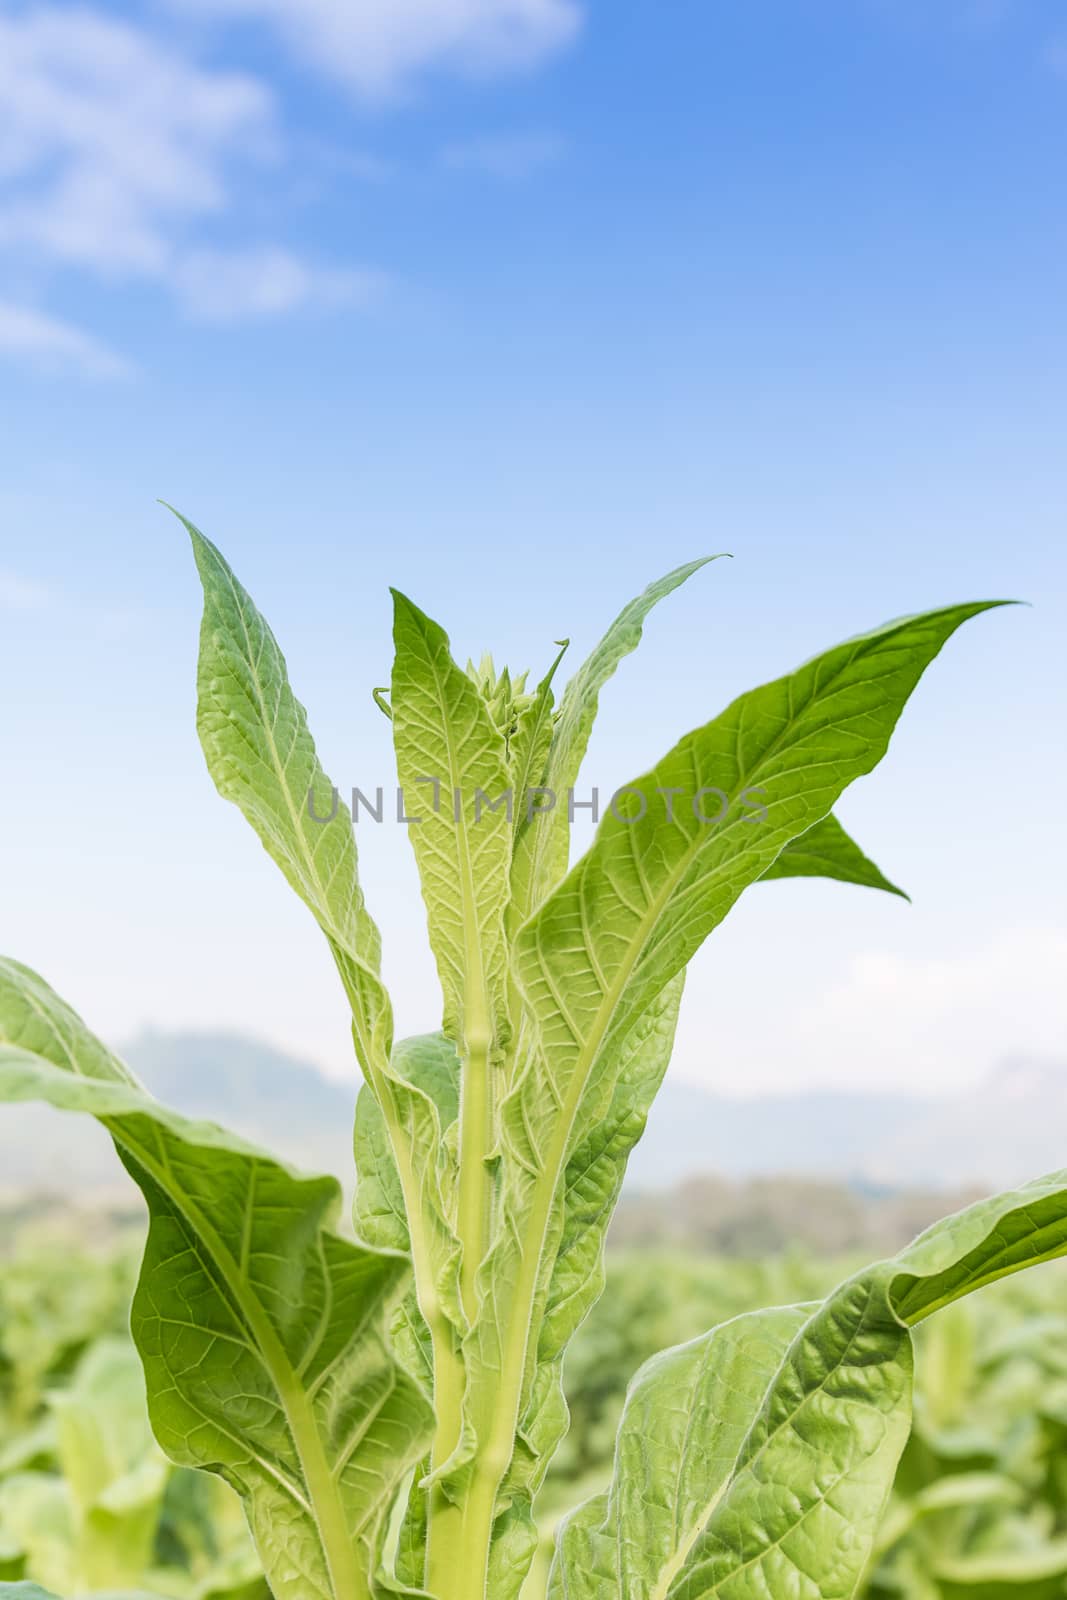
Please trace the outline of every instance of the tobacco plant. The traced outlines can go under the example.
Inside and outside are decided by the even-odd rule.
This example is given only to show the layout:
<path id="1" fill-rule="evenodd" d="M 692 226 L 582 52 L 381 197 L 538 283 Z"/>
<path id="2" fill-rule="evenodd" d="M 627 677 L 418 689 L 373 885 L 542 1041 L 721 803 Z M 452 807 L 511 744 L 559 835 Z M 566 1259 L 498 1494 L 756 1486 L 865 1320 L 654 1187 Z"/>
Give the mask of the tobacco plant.
<path id="1" fill-rule="evenodd" d="M 669 1059 L 686 964 L 747 887 L 767 879 L 815 875 L 892 890 L 832 814 L 841 792 L 877 765 L 918 678 L 958 627 L 993 603 L 946 606 L 860 635 L 737 699 L 614 797 L 585 856 L 568 869 L 570 802 L 602 689 L 655 605 L 704 563 L 678 568 L 628 605 L 556 701 L 557 660 L 535 687 L 491 665 L 459 667 L 443 630 L 403 595 L 395 594 L 395 662 L 387 710 L 444 1002 L 440 1032 L 396 1041 L 375 926 L 360 889 L 352 815 L 324 774 L 273 634 L 215 547 L 188 523 L 204 593 L 197 722 L 209 770 L 321 926 L 351 1008 L 353 1046 L 364 1078 L 355 1115 L 355 1234 L 341 1231 L 339 1183 L 301 1175 L 216 1126 L 191 1121 L 158 1103 L 39 976 L 11 960 L 0 965 L 0 1090 L 9 1101 L 37 1099 L 99 1118 L 148 1203 L 149 1231 L 132 1317 L 156 1438 L 175 1462 L 221 1474 L 239 1493 L 275 1600 L 355 1600 L 419 1593 L 445 1600 L 514 1600 L 535 1550 L 534 1497 L 568 1424 L 559 1375 L 566 1345 L 601 1290 L 604 1237 L 627 1163 Z M 747 1314 L 652 1360 L 635 1378 L 619 1430 L 612 1484 L 564 1523 L 549 1582 L 553 1600 L 844 1600 L 862 1583 L 911 1419 L 912 1326 L 973 1288 L 1067 1250 L 1067 1172 L 952 1217 L 817 1303 Z"/>

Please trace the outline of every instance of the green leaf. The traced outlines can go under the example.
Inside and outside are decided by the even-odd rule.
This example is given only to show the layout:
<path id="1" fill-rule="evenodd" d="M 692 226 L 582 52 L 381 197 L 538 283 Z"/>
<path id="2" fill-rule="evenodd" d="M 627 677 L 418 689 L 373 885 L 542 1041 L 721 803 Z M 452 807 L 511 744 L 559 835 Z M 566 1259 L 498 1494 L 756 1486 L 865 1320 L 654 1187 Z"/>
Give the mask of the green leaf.
<path id="1" fill-rule="evenodd" d="M 462 1322 L 459 1294 L 460 1246 L 454 1229 L 457 1185 L 455 1138 L 448 1136 L 458 1117 L 459 1063 L 453 1043 L 442 1034 L 427 1034 L 396 1042 L 390 1067 L 395 1081 L 410 1086 L 409 1106 L 413 1119 L 409 1134 L 410 1144 L 421 1152 L 415 1176 L 426 1235 L 432 1245 L 428 1270 L 454 1326 Z M 381 1108 L 371 1090 L 364 1085 L 357 1100 L 354 1145 L 358 1181 L 353 1215 L 357 1235 L 376 1249 L 411 1253 L 412 1242 L 402 1185 Z M 393 1342 L 406 1366 L 431 1392 L 434 1380 L 428 1326 L 417 1305 L 414 1284 L 396 1305 L 392 1329 Z"/>
<path id="2" fill-rule="evenodd" d="M 70 1510 L 69 1574 L 75 1588 L 97 1590 L 135 1584 L 150 1564 L 153 1543 L 161 1515 L 169 1468 L 150 1433 L 146 1409 L 144 1377 L 135 1352 L 124 1339 L 104 1338 L 90 1347 L 79 1364 L 72 1382 L 49 1396 L 49 1406 L 55 1420 L 57 1460 Z M 46 1566 L 43 1558 L 29 1561 L 28 1570 L 58 1580 L 58 1569 Z"/>
<path id="3" fill-rule="evenodd" d="M 453 1042 L 440 1033 L 404 1039 L 393 1048 L 392 1074 L 397 1082 L 411 1085 L 410 1105 L 418 1120 L 411 1130 L 412 1147 L 421 1150 L 415 1178 L 430 1254 L 423 1266 L 425 1287 L 432 1286 L 433 1302 L 420 1305 L 414 1284 L 395 1306 L 390 1332 L 398 1356 L 427 1392 L 434 1394 L 439 1429 L 444 1431 L 446 1455 L 455 1449 L 460 1435 L 463 1375 L 457 1330 L 465 1326 L 459 1283 L 461 1251 L 455 1228 L 458 1187 L 456 1127 L 459 1113 L 460 1065 Z M 356 1105 L 355 1154 L 358 1178 L 354 1214 L 356 1233 L 377 1247 L 408 1251 L 412 1245 L 403 1192 L 381 1110 L 370 1089 L 364 1087 Z M 422 1482 L 432 1467 L 428 1459 L 417 1468 L 398 1538 L 398 1580 L 421 1588 L 426 1547 L 427 1493 Z"/>
<path id="4" fill-rule="evenodd" d="M 406 811 L 422 819 L 409 828 L 428 914 L 429 934 L 445 999 L 444 1031 L 465 1058 L 476 1051 L 499 1052 L 507 1038 L 507 952 L 504 933 L 513 827 L 506 804 L 490 810 L 510 788 L 504 734 L 495 727 L 475 682 L 452 660 L 446 633 L 401 593 L 393 590 L 395 655 L 391 699 L 398 770 Z"/>
<path id="5" fill-rule="evenodd" d="M 749 884 L 764 876 L 786 845 L 825 818 L 847 785 L 873 768 L 883 756 L 899 714 L 925 669 L 957 627 L 992 604 L 979 602 L 905 619 L 832 649 L 785 678 L 740 696 L 722 715 L 684 738 L 652 771 L 634 780 L 629 799 L 603 821 L 591 849 L 521 932 L 515 953 L 520 977 L 541 1027 L 552 1099 L 572 1110 L 602 1047 L 626 1033 L 643 1010 L 687 962 Z M 745 796 L 759 792 L 767 815 L 754 821 Z"/>
<path id="6" fill-rule="evenodd" d="M 439 1304 L 424 1308 L 432 1326 L 463 1318 L 453 1280 L 458 1247 L 448 1220 L 434 1204 L 433 1187 L 425 1182 L 424 1161 L 436 1171 L 436 1112 L 424 1093 L 391 1068 L 392 1017 L 389 999 L 379 974 L 381 939 L 363 901 L 351 818 L 319 763 L 303 709 L 289 685 L 284 658 L 269 627 L 217 549 L 185 518 L 205 594 L 198 671 L 198 727 L 209 770 L 221 795 L 237 804 L 286 878 L 309 907 L 326 936 L 349 999 L 356 1051 L 383 1114 L 401 1183 L 419 1289 L 427 1295 L 436 1282 Z"/>
<path id="7" fill-rule="evenodd" d="M 480 1284 L 488 1314 L 480 1317 L 464 1347 L 470 1380 L 469 1429 L 490 1456 L 505 1450 L 537 1390 L 539 1340 L 547 1303 L 544 1258 L 551 1253 L 565 1167 L 594 1126 L 612 1068 L 633 1029 L 748 885 L 760 879 L 788 843 L 828 815 L 846 786 L 880 761 L 899 715 L 922 673 L 957 627 L 992 604 L 980 602 L 904 619 L 832 649 L 784 678 L 742 696 L 721 715 L 685 738 L 651 771 L 630 785 L 634 793 L 603 821 L 591 849 L 522 929 L 516 943 L 516 970 L 537 1026 L 535 1044 L 502 1107 L 507 1179 L 499 1227 Z M 449 1488 L 462 1492 L 464 1466 L 457 1460 Z M 713 789 L 721 794 L 712 812 L 700 800 Z M 498 1396 L 493 1405 L 477 1403 L 482 1392 Z M 753 821 L 753 792 L 765 808 Z M 521 1449 L 514 1470 L 525 1473 Z"/>
<path id="8" fill-rule="evenodd" d="M 494 1528 L 489 1586 L 495 1600 L 507 1600 L 518 1592 L 536 1545 L 532 1505 L 553 1454 L 567 1430 L 568 1414 L 562 1386 L 563 1360 L 567 1344 L 602 1292 L 604 1280 L 604 1245 L 631 1151 L 645 1129 L 648 1112 L 670 1060 L 684 980 L 680 974 L 646 1013 L 601 1081 L 601 1094 L 587 1135 L 568 1162 L 545 1248 L 539 1299 L 542 1318 L 524 1398 L 514 1456 L 500 1494 L 506 1509 Z M 486 1348 L 474 1343 L 479 1358 Z M 513 1129 L 512 1151 L 519 1142 Z"/>
<path id="9" fill-rule="evenodd" d="M 426 1447 L 432 1421 L 427 1400 L 390 1354 L 384 1330 L 390 1304 L 406 1285 L 407 1260 L 348 1242 L 335 1231 L 342 1196 L 335 1179 L 303 1178 L 215 1126 L 191 1121 L 156 1103 L 40 978 L 14 962 L 0 962 L 0 1096 L 13 1102 L 39 1098 L 61 1109 L 85 1111 L 103 1122 L 149 1205 L 150 1229 L 131 1322 L 144 1367 L 155 1437 L 175 1462 L 218 1472 L 240 1493 L 276 1600 L 351 1600 L 370 1595 L 385 1521 L 398 1490 Z"/>
<path id="10" fill-rule="evenodd" d="M 575 786 L 597 714 L 600 692 L 614 674 L 621 661 L 640 644 L 644 623 L 655 606 L 703 567 L 722 556 L 708 556 L 686 563 L 647 586 L 643 592 L 624 607 L 595 648 L 570 680 L 564 692 L 549 754 L 544 782 L 557 796 L 556 808 L 540 828 L 541 847 L 537 857 L 537 875 L 543 890 L 558 882 L 567 869 L 569 822 L 566 806 L 566 792 Z"/>
<path id="11" fill-rule="evenodd" d="M 327 938 L 352 1005 L 354 1034 L 364 1071 L 371 1076 L 388 1057 L 392 1034 L 391 1006 L 380 977 L 380 937 L 362 896 L 351 816 L 320 765 L 303 708 L 289 685 L 285 662 L 273 633 L 215 546 L 191 523 L 180 517 L 190 536 L 205 596 L 198 668 L 197 726 L 208 768 L 220 794 L 238 806 L 292 887 L 309 907 Z"/>
<path id="12" fill-rule="evenodd" d="M 642 1371 L 624 1419 L 632 1449 L 617 1450 L 615 1476 L 607 1501 L 582 1509 L 563 1533 L 553 1574 L 553 1600 L 582 1600 L 593 1593 L 582 1573 L 593 1563 L 633 1575 L 618 1591 L 624 1600 L 764 1600 L 767 1595 L 803 1594 L 817 1600 L 852 1596 L 869 1562 L 900 1456 L 910 1428 L 913 1354 L 910 1327 L 935 1309 L 1011 1272 L 1067 1253 L 1067 1171 L 940 1221 L 897 1257 L 866 1269 L 844 1284 L 795 1331 L 765 1387 L 742 1391 L 748 1359 L 758 1366 L 771 1312 L 727 1325 L 739 1339 L 740 1386 L 728 1378 L 722 1407 L 728 1403 L 733 1442 L 711 1471 L 680 1484 L 669 1455 L 661 1461 L 655 1441 L 642 1450 L 638 1402 L 651 1440 L 654 1417 L 684 1416 L 694 1393 L 681 1382 L 689 1346 L 655 1359 Z M 651 1516 L 662 1533 L 674 1507 L 676 1531 L 667 1554 L 638 1519 Z M 689 1494 L 695 1480 L 705 1498 Z"/>
<path id="13" fill-rule="evenodd" d="M 79 1579 L 79 1545 L 76 1513 L 65 1485 L 58 1476 L 42 1472 L 18 1472 L 0 1481 L 0 1527 L 3 1531 L 5 1563 L 8 1576 L 22 1578 L 29 1571 L 51 1586 L 73 1590 Z"/>
<path id="14" fill-rule="evenodd" d="M 460 1282 L 463 1314 L 468 1321 L 475 1316 L 477 1270 L 488 1246 L 492 1179 L 488 1164 L 495 1145 L 495 1105 L 499 1067 L 510 1034 L 507 947 L 505 932 L 512 848 L 512 820 L 505 805 L 509 781 L 504 734 L 494 724 L 478 687 L 452 660 L 447 635 L 405 597 L 394 590 L 393 731 L 401 789 L 408 807 L 421 782 L 426 802 L 412 811 L 422 819 L 410 829 L 428 915 L 429 935 L 444 994 L 444 1032 L 454 1043 L 462 1061 L 463 1089 L 459 1136 L 459 1181 L 454 1225 L 461 1245 Z"/>
<path id="15" fill-rule="evenodd" d="M 895 1259 L 897 1274 L 893 1286 L 894 1310 L 909 1327 L 974 1290 L 1029 1267 L 1067 1253 L 1067 1203 L 1064 1192 L 1067 1175 L 1059 1171 L 1016 1190 L 986 1199 L 932 1225 Z"/>
<path id="16" fill-rule="evenodd" d="M 854 842 L 837 819 L 831 813 L 799 837 L 790 841 L 764 874 L 762 881 L 800 877 L 820 877 L 882 890 L 908 900 L 906 893 L 891 882 Z"/>
<path id="17" fill-rule="evenodd" d="M 651 1105 L 670 1062 L 684 981 L 684 973 L 670 984 L 627 1039 L 616 1064 L 604 1076 L 600 1106 L 591 1111 L 589 1132 L 569 1160 L 564 1175 L 561 1204 L 545 1257 L 550 1266 L 543 1294 L 543 1313 L 537 1350 L 537 1365 L 520 1427 L 519 1450 L 504 1492 L 536 1492 L 552 1455 L 565 1433 L 568 1419 L 561 1381 L 563 1358 L 568 1342 L 601 1295 L 604 1284 L 604 1245 L 632 1150 L 644 1132 Z"/>
<path id="18" fill-rule="evenodd" d="M 60 1600 L 55 1594 L 30 1581 L 8 1582 L 0 1582 L 0 1600 Z M 96 1591 L 93 1595 L 93 1600 L 159 1600 L 159 1595 L 142 1591 L 125 1590 L 121 1592 L 110 1591 L 106 1592 Z"/>
<path id="19" fill-rule="evenodd" d="M 509 740 L 508 754 L 511 785 L 516 798 L 510 904 L 508 910 L 508 929 L 510 938 L 533 911 L 540 896 L 538 871 L 547 819 L 532 808 L 531 791 L 546 786 L 547 771 L 555 728 L 553 679 L 570 641 L 562 641 L 558 654 L 527 705 L 518 714 L 514 732 Z"/>
<path id="20" fill-rule="evenodd" d="M 937 1563 L 936 1574 L 939 1590 L 945 1600 L 1062 1600 L 1067 1582 L 1067 1536 L 1048 1541 L 1037 1549 L 1014 1552 L 994 1552 Z"/>
<path id="21" fill-rule="evenodd" d="M 745 1314 L 684 1345 L 653 1357 L 632 1380 L 618 1431 L 611 1488 L 587 1502 L 562 1524 L 550 1587 L 550 1600 L 597 1600 L 607 1592 L 621 1600 L 648 1600 L 665 1595 L 707 1520 L 709 1511 L 727 1484 L 733 1464 L 792 1341 L 811 1314 L 811 1308 L 798 1306 Z"/>

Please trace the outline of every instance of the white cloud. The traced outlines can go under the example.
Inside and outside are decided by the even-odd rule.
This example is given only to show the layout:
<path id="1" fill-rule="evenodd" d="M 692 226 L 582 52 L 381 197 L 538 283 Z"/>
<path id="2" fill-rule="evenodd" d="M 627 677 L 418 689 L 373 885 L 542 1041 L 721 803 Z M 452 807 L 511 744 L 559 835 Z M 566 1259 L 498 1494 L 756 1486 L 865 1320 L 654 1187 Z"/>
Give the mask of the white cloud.
<path id="1" fill-rule="evenodd" d="M 482 172 L 504 179 L 521 179 L 558 160 L 564 151 L 563 141 L 557 136 L 549 134 L 526 134 L 488 138 L 447 145 L 441 153 L 442 164 L 453 170 Z"/>
<path id="2" fill-rule="evenodd" d="M 0 301 L 0 354 L 18 359 L 39 370 L 52 373 L 73 374 L 96 379 L 113 379 L 128 376 L 132 369 L 127 361 L 95 337 L 72 325 L 32 308 Z M 8 605 L 13 604 L 11 596 L 19 591 L 0 586 L 0 595 Z"/>
<path id="3" fill-rule="evenodd" d="M 12 7 L 0 2 L 0 262 L 81 270 L 109 282 L 138 280 L 165 288 L 190 318 L 219 322 L 284 314 L 304 307 L 360 308 L 374 299 L 385 281 L 379 273 L 314 264 L 269 243 L 223 249 L 209 245 L 208 226 L 225 220 L 230 236 L 242 163 L 268 161 L 281 150 L 273 94 L 258 78 L 202 65 L 164 34 L 87 6 L 34 3 Z M 581 23 L 578 0 L 180 0 L 170 0 L 179 9 L 276 25 L 298 53 L 370 97 L 393 93 L 425 68 L 488 72 L 528 67 L 571 40 Z M 129 369 L 119 356 L 90 334 L 40 310 L 8 303 L 0 307 L 0 351 L 56 372 L 115 378 Z M 513 177 L 553 158 L 553 141 L 529 138 L 453 147 L 445 161 Z M 352 158 L 361 177 L 382 177 L 383 165 L 368 158 Z"/>
<path id="4" fill-rule="evenodd" d="M 166 276 L 182 224 L 225 209 L 224 160 L 236 153 L 261 150 L 271 127 L 272 101 L 264 87 L 247 76 L 203 70 L 146 33 L 96 12 L 45 6 L 0 19 L 0 244 L 33 246 L 48 257 L 102 271 Z"/>
<path id="5" fill-rule="evenodd" d="M 901 1085 L 935 1092 L 966 1087 L 984 1078 L 999 1060 L 1013 1056 L 1062 1058 L 1067 1034 L 1067 990 L 1062 981 L 1067 965 L 1067 932 L 1048 928 L 1022 928 L 1002 933 L 960 954 L 935 958 L 871 952 L 855 956 L 844 979 L 791 1022 L 791 1038 L 796 1053 L 815 1074 L 821 1059 L 825 1071 L 828 1043 L 853 1087 Z"/>
<path id="6" fill-rule="evenodd" d="M 1067 930 L 1060 926 L 1026 925 L 957 935 L 945 954 L 869 946 L 846 954 L 836 937 L 801 915 L 784 923 L 785 937 L 768 955 L 753 907 L 747 932 L 742 914 L 732 954 L 709 947 L 694 963 L 694 977 L 683 1010 L 674 1067 L 679 1077 L 730 1093 L 753 1094 L 832 1088 L 852 1092 L 887 1090 L 935 1095 L 966 1090 L 984 1081 L 1005 1061 L 1023 1057 L 1067 1063 Z M 796 943 L 796 959 L 785 958 Z"/>
<path id="7" fill-rule="evenodd" d="M 368 98 L 381 98 L 401 90 L 414 76 L 433 68 L 485 75 L 531 67 L 573 40 L 582 24 L 582 12 L 576 0 L 171 0 L 181 10 L 273 22 L 294 51 L 326 74 L 341 80 Z"/>
<path id="8" fill-rule="evenodd" d="M 333 307 L 348 306 L 363 307 L 378 296 L 385 282 L 381 276 L 371 272 L 343 271 L 312 267 L 279 247 L 234 252 L 192 251 L 174 269 L 174 287 L 187 313 L 196 320 L 226 322 L 279 314 L 308 306 Z"/>
<path id="9" fill-rule="evenodd" d="M 350 306 L 365 304 L 378 280 L 367 272 L 331 270 L 306 264 L 291 252 L 267 246 L 226 251 L 203 247 L 204 225 L 232 209 L 231 185 L 239 162 L 272 155 L 278 147 L 273 98 L 267 87 L 245 74 L 201 67 L 164 39 L 93 10 L 45 5 L 0 15 L 0 251 L 88 271 L 106 280 L 140 279 L 166 287 L 193 318 L 219 321 L 279 314 L 307 305 Z M 2 312 L 0 347 L 54 371 L 77 371 L 99 377 L 120 375 L 122 360 L 91 336 L 37 311 L 7 305 Z"/>

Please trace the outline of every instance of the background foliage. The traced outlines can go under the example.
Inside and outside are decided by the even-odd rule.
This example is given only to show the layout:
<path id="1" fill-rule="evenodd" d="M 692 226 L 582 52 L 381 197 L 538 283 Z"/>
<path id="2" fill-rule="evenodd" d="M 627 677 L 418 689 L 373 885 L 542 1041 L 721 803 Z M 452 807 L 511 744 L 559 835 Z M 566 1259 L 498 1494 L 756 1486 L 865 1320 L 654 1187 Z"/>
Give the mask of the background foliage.
<path id="1" fill-rule="evenodd" d="M 174 1600 L 268 1600 L 236 1499 L 219 1480 L 167 1464 L 149 1432 L 141 1372 L 125 1329 L 140 1231 L 135 1219 L 97 1215 L 90 1228 L 69 1218 L 7 1215 L 0 1280 L 0 1578 L 26 1578 L 68 1595 L 159 1596 Z M 864 1594 L 868 1600 L 1058 1600 L 1067 1590 L 1067 1264 L 1056 1264 L 996 1285 L 933 1319 L 920 1330 L 916 1430 L 904 1456 Z M 546 1580 L 548 1540 L 561 1516 L 605 1482 L 626 1384 L 646 1357 L 746 1310 L 820 1296 L 853 1267 L 851 1255 L 786 1251 L 768 1223 L 798 1191 L 765 1183 L 755 1197 L 751 1225 L 735 1228 L 740 1254 L 703 1254 L 696 1248 L 615 1247 L 610 1259 L 607 1291 L 574 1342 L 565 1380 L 574 1423 L 537 1506 L 545 1543 L 523 1599 L 538 1600 Z M 921 1220 L 922 1201 L 895 1198 L 889 1214 Z M 774 1253 L 746 1254 L 745 1240 L 771 1237 Z M 742 1191 L 721 1214 L 743 1219 L 747 1196 Z M 811 1195 L 828 1217 L 833 1211 L 827 1185 Z M 888 1200 L 870 1225 L 886 1229 Z M 622 1238 L 633 1232 L 633 1213 L 622 1218 Z M 819 1236 L 818 1208 L 807 1232 Z M 652 1230 L 648 1212 L 637 1232 Z M 856 1260 L 869 1252 L 859 1238 Z"/>

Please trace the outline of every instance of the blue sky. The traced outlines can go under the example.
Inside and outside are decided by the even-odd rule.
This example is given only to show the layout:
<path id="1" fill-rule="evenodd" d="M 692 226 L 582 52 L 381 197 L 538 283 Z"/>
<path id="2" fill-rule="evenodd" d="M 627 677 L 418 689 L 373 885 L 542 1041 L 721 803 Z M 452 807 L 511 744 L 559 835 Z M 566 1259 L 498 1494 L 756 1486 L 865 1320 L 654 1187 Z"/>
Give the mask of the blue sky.
<path id="1" fill-rule="evenodd" d="M 342 1009 L 312 927 L 204 775 L 192 723 L 198 588 L 180 531 L 154 500 L 172 499 L 220 543 L 278 631 L 330 769 L 341 784 L 389 781 L 388 729 L 368 696 L 389 674 L 387 584 L 398 583 L 448 625 L 458 649 L 540 667 L 563 632 L 584 650 L 626 599 L 656 573 L 707 549 L 732 551 L 666 604 L 608 694 L 586 777 L 611 789 L 742 689 L 885 617 L 949 600 L 1007 594 L 1034 604 L 974 621 L 920 687 L 885 766 L 846 798 L 841 814 L 915 905 L 813 883 L 753 891 L 695 963 L 676 1073 L 740 1093 L 793 1084 L 952 1086 L 977 1082 L 1011 1053 L 1064 1059 L 1067 923 L 1062 849 L 1067 341 L 1062 303 L 1067 239 L 1067 13 L 1059 0 L 659 0 L 164 0 L 78 7 L 0 2 L 0 629 L 6 764 L 0 795 L 0 945 L 36 965 L 114 1039 L 150 1022 L 248 1028 L 350 1074 Z M 404 1025 L 436 1023 L 432 969 L 411 938 L 418 889 L 398 829 L 362 835 L 364 873 Z"/>

